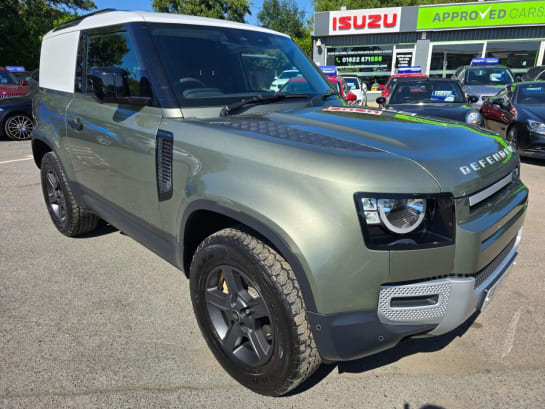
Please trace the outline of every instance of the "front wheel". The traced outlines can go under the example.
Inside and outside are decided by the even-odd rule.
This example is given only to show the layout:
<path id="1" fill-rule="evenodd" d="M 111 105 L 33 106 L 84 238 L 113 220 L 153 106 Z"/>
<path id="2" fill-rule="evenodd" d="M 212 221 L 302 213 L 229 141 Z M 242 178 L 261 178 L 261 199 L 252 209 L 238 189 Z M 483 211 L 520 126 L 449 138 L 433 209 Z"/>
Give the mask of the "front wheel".
<path id="1" fill-rule="evenodd" d="M 506 139 L 517 149 L 518 149 L 518 145 L 519 143 L 518 138 L 518 134 L 516 129 L 515 126 L 511 126 L 508 130 Z"/>
<path id="2" fill-rule="evenodd" d="M 255 392 L 265 395 L 279 396 L 293 389 L 311 375 L 321 362 L 305 313 L 305 307 L 299 286 L 290 265 L 273 249 L 257 238 L 239 229 L 228 228 L 211 235 L 200 244 L 192 260 L 190 272 L 190 282 L 193 307 L 201 330 L 210 348 L 222 366 L 234 379 Z"/>

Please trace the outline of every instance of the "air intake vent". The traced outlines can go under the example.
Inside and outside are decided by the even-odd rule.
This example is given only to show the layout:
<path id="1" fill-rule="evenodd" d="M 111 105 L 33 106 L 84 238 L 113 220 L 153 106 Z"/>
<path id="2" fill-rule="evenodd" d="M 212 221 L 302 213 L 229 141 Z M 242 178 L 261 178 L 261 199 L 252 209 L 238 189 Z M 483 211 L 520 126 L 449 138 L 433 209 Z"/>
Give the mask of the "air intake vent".
<path id="1" fill-rule="evenodd" d="M 159 201 L 170 199 L 172 197 L 173 189 L 172 171 L 173 155 L 173 134 L 170 132 L 162 130 L 158 130 L 157 134 L 156 155 L 157 181 Z"/>

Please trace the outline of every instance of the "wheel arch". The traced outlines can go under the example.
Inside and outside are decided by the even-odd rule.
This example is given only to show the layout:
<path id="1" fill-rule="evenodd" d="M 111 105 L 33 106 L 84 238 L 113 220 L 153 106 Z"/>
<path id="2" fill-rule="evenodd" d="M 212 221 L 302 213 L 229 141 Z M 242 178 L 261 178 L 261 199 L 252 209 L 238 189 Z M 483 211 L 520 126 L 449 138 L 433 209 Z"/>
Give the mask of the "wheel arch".
<path id="1" fill-rule="evenodd" d="M 44 155 L 49 152 L 54 151 L 50 144 L 41 139 L 32 138 L 32 151 L 35 164 L 39 169 L 41 166 L 41 161 Z"/>
<path id="2" fill-rule="evenodd" d="M 289 243 L 278 231 L 283 231 L 277 226 L 277 232 L 252 215 L 231 209 L 210 200 L 201 199 L 193 202 L 185 209 L 182 219 L 180 232 L 181 250 L 181 258 L 180 262 L 186 275 L 189 275 L 189 268 L 195 250 L 202 241 L 211 234 L 224 228 L 241 225 L 280 254 L 291 266 L 301 289 L 307 310 L 317 312 L 316 304 L 309 280 L 305 271 L 301 253 L 293 243 Z"/>

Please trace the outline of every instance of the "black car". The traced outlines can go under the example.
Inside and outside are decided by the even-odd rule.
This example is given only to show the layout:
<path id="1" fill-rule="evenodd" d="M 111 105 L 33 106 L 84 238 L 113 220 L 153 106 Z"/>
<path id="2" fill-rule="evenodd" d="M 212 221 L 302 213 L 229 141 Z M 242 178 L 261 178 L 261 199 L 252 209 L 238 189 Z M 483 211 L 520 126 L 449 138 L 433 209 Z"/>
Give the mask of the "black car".
<path id="1" fill-rule="evenodd" d="M 458 82 L 454 80 L 444 79 L 417 79 L 405 78 L 399 80 L 395 85 L 387 98 L 381 97 L 377 98 L 376 102 L 385 108 L 437 117 L 464 122 L 474 125 L 482 125 L 483 121 L 482 117 L 477 110 L 468 105 L 478 99 L 473 96 L 466 97 Z"/>
<path id="2" fill-rule="evenodd" d="M 545 81 L 545 66 L 536 66 L 531 68 L 530 67 L 527 72 L 523 74 L 521 78 L 523 82 L 538 81 Z"/>
<path id="3" fill-rule="evenodd" d="M 0 100 L 0 134 L 2 134 L 13 140 L 25 140 L 30 139 L 34 124 L 32 113 L 32 96 L 30 95 L 3 99 Z"/>
<path id="4" fill-rule="evenodd" d="M 496 95 L 485 100 L 481 108 L 481 113 L 485 120 L 487 127 L 503 136 L 517 148 L 522 156 L 545 158 L 545 81 L 536 82 L 521 82 L 506 87 Z"/>

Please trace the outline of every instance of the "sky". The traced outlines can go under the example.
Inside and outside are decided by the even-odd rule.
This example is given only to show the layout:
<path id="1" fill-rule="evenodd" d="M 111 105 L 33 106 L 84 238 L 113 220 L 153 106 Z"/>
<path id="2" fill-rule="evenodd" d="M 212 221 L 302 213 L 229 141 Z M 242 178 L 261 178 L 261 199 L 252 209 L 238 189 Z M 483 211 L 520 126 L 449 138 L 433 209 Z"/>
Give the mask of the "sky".
<path id="1" fill-rule="evenodd" d="M 93 0 L 99 9 L 110 8 L 114 8 L 120 10 L 129 10 L 152 11 L 152 4 L 153 0 Z M 257 15 L 262 7 L 263 0 L 250 0 L 253 4 L 251 7 L 251 12 L 253 14 L 246 17 L 246 22 L 250 24 L 257 24 Z M 306 12 L 305 19 L 311 17 L 313 11 L 312 0 L 295 0 L 299 7 Z"/>

